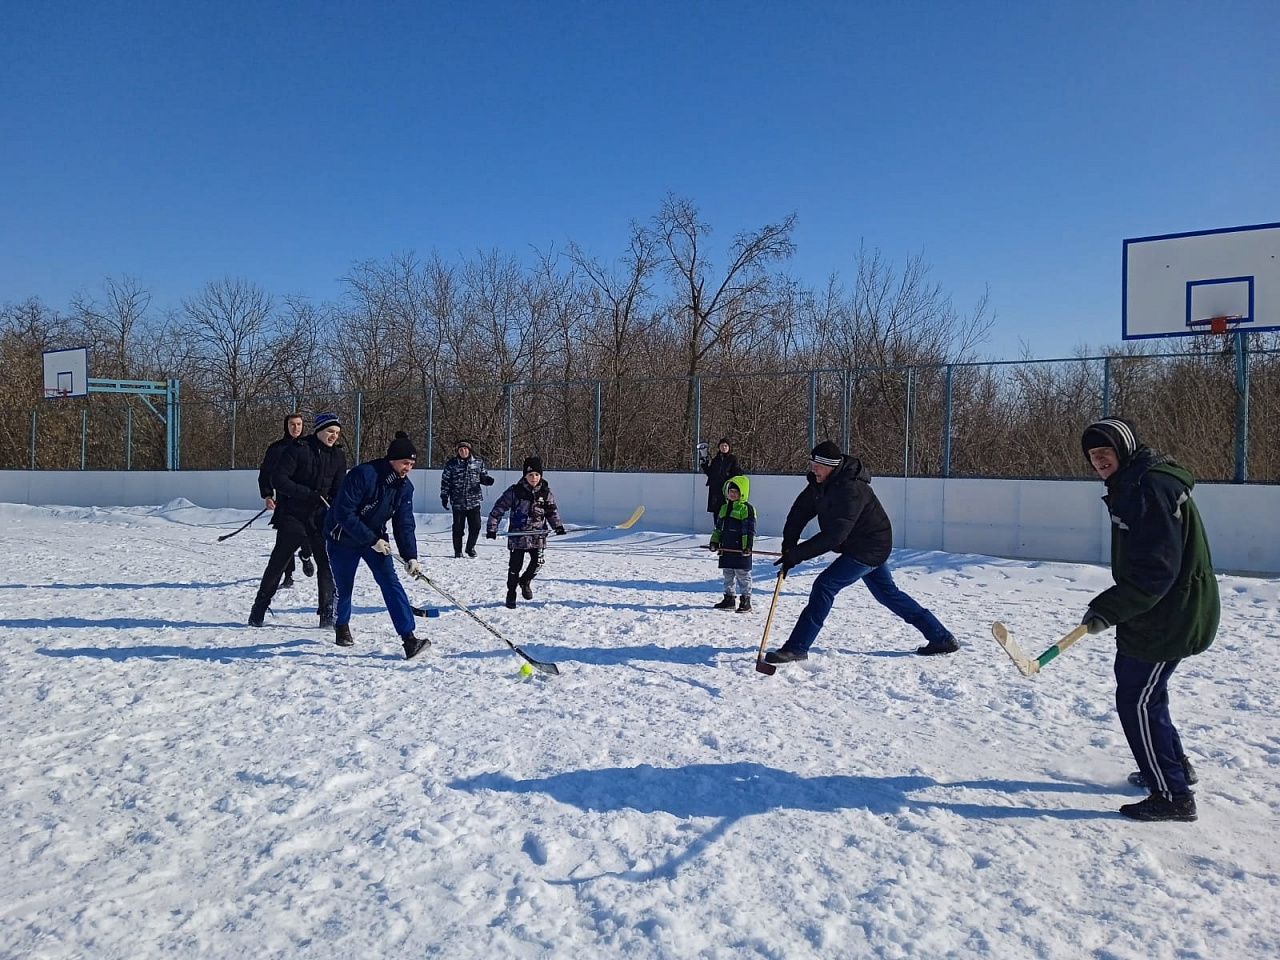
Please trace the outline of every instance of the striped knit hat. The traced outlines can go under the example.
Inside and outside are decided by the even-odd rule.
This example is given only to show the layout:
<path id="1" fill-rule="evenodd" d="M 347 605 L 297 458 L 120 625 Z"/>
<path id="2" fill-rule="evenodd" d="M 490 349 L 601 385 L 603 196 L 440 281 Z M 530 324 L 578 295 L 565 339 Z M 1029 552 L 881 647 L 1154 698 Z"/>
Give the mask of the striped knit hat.
<path id="1" fill-rule="evenodd" d="M 814 447 L 811 453 L 811 461 L 827 466 L 836 467 L 841 465 L 842 457 L 839 447 L 832 441 L 826 440 Z"/>
<path id="2" fill-rule="evenodd" d="M 1087 459 L 1090 448 L 1109 447 L 1116 451 L 1121 465 L 1125 465 L 1137 450 L 1138 442 L 1132 425 L 1129 421 L 1118 418 L 1108 418 L 1093 422 L 1084 431 L 1081 438 L 1081 449 Z"/>

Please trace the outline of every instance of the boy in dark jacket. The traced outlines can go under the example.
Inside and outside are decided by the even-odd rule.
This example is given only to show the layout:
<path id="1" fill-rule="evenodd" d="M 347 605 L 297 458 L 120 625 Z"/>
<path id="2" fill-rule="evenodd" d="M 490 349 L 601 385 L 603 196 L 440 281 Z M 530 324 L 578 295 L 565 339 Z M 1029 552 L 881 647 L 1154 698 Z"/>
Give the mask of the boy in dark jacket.
<path id="1" fill-rule="evenodd" d="M 1213 643 L 1220 617 L 1220 601 L 1207 539 L 1198 510 L 1190 495 L 1195 483 L 1189 471 L 1169 458 L 1139 444 L 1130 422 L 1110 417 L 1090 424 L 1081 436 L 1081 449 L 1107 487 L 1105 501 L 1112 519 L 1111 566 L 1115 584 L 1093 599 L 1082 620 L 1094 635 L 1115 624 L 1117 651 L 1115 663 L 1117 713 L 1139 769 L 1129 780 L 1151 791 L 1145 800 L 1120 807 L 1120 814 L 1143 821 L 1195 821 L 1197 812 L 1191 785 L 1198 781 L 1169 713 L 1167 683 L 1182 658 L 1203 652 Z"/>
<path id="2" fill-rule="evenodd" d="M 473 455 L 470 441 L 463 439 L 456 444 L 456 456 L 449 459 L 442 468 L 440 493 L 442 508 L 448 509 L 452 503 L 453 520 L 452 533 L 455 559 L 463 556 L 463 532 L 467 533 L 466 556 L 473 558 L 477 556 L 475 548 L 480 529 L 480 508 L 483 501 L 482 486 L 492 486 L 495 481 L 488 473 L 484 461 Z"/>
<path id="3" fill-rule="evenodd" d="M 532 582 L 543 565 L 543 555 L 549 527 L 558 535 L 565 535 L 555 498 L 542 474 L 542 461 L 538 456 L 525 458 L 522 468 L 523 477 L 500 496 L 488 517 L 485 537 L 496 540 L 498 525 L 503 515 L 510 509 L 508 546 L 510 552 L 505 605 L 513 610 L 516 606 L 516 589 L 518 585 L 525 599 L 533 599 Z M 527 557 L 529 566 L 520 572 Z"/>
<path id="4" fill-rule="evenodd" d="M 263 456 L 258 475 L 258 488 L 266 509 L 274 511 L 276 507 L 275 493 L 272 483 L 271 476 L 285 450 L 302 442 L 301 437 L 304 426 L 303 415 L 294 411 L 286 416 L 284 424 L 285 431 L 282 437 L 270 444 Z M 315 573 L 309 546 L 304 543 L 299 552 L 305 574 L 310 577 Z M 283 579 L 280 586 L 286 588 L 293 588 L 294 561 L 292 555 L 283 571 Z M 269 525 L 275 526 L 273 517 Z"/>
<path id="5" fill-rule="evenodd" d="M 267 610 L 280 582 L 283 571 L 301 545 L 306 544 L 315 559 L 317 569 L 319 622 L 322 627 L 333 627 L 333 579 L 325 551 L 322 527 L 327 502 L 332 502 L 342 482 L 346 467 L 345 452 L 337 445 L 341 430 L 340 420 L 335 413 L 322 413 L 317 416 L 313 434 L 294 446 L 285 448 L 271 475 L 276 504 L 272 522 L 277 531 L 276 541 L 248 619 L 249 626 L 262 627 Z"/>
<path id="6" fill-rule="evenodd" d="M 892 546 L 892 532 L 889 519 L 870 485 L 870 476 L 857 458 L 842 455 L 837 445 L 825 440 L 812 450 L 807 486 L 794 502 L 784 526 L 782 555 L 774 564 L 781 566 L 783 577 L 800 562 L 834 550 L 839 556 L 816 578 L 808 602 L 784 646 L 766 655 L 766 663 L 782 663 L 804 660 L 837 595 L 843 589 L 862 579 L 876 601 L 919 630 L 929 642 L 915 651 L 921 655 L 949 654 L 960 649 L 956 640 L 934 615 L 895 585 L 887 564 Z M 816 516 L 820 532 L 804 542 L 799 540 L 805 526 Z"/>
<path id="7" fill-rule="evenodd" d="M 385 526 L 391 522 L 397 549 L 413 575 L 419 570 L 413 509 L 413 485 L 408 476 L 416 461 L 417 451 L 407 434 L 400 430 L 389 446 L 385 457 L 358 465 L 348 475 L 327 514 L 325 524 L 329 556 L 336 584 L 335 641 L 339 646 L 352 646 L 354 641 L 349 628 L 355 573 L 362 558 L 373 574 L 405 651 L 406 659 L 411 659 L 430 646 L 430 640 L 415 637 L 413 609 L 396 573 Z"/>
<path id="8" fill-rule="evenodd" d="M 711 548 L 719 551 L 719 566 L 723 573 L 724 595 L 721 601 L 714 605 L 715 609 L 733 610 L 735 606 L 735 589 L 740 598 L 737 608 L 738 612 L 751 612 L 752 554 L 756 525 L 756 510 L 748 501 L 750 479 L 738 474 L 724 483 L 724 501 L 718 512 L 715 529 L 711 538 Z"/>

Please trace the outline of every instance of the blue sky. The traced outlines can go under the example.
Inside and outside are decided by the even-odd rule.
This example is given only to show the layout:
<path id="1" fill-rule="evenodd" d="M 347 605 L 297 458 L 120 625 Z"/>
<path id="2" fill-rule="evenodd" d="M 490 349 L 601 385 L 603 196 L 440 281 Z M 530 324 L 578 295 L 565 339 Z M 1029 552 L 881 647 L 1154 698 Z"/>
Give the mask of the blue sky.
<path id="1" fill-rule="evenodd" d="M 1120 262 L 1123 238 L 1280 220 L 1280 8 L 1269 2 L 1000 3 L 988 2 L 474 2 L 0 2 L 0 303 L 37 296 L 62 309 L 76 289 L 96 290 L 105 276 L 136 275 L 165 309 L 222 275 L 249 279 L 273 293 L 336 299 L 350 263 L 412 250 L 453 258 L 491 249 L 523 256 L 576 241 L 605 261 L 623 251 L 629 221 L 649 219 L 669 190 L 698 203 L 719 248 L 737 232 L 797 213 L 795 275 L 817 286 L 834 270 L 849 277 L 861 243 L 899 262 L 918 252 L 963 311 L 988 287 L 998 319 L 985 355 L 1051 357 L 1120 340 Z"/>

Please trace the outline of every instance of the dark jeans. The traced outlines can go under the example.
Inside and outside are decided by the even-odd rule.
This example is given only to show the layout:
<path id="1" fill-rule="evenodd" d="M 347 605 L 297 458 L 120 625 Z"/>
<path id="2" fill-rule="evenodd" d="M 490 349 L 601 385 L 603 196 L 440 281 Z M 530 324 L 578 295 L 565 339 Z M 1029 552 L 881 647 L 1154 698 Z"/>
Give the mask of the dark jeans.
<path id="1" fill-rule="evenodd" d="M 1145 662 L 1117 652 L 1114 669 L 1116 680 L 1116 706 L 1120 721 L 1132 753 L 1151 791 L 1167 799 L 1188 794 L 1190 790 L 1180 758 L 1184 755 L 1180 738 L 1171 718 L 1168 703 L 1167 682 L 1181 661 Z"/>
<path id="2" fill-rule="evenodd" d="M 480 532 L 481 516 L 481 511 L 479 506 L 469 509 L 462 509 L 454 508 L 453 515 L 452 537 L 455 555 L 461 554 L 463 550 L 463 533 L 465 525 L 467 532 L 466 550 L 470 551 L 474 550 Z"/>
<path id="3" fill-rule="evenodd" d="M 254 607 L 262 613 L 268 607 L 278 588 L 284 571 L 292 561 L 295 552 L 303 545 L 316 560 L 318 592 L 317 614 L 322 617 L 332 611 L 334 598 L 334 582 L 325 549 L 324 538 L 319 532 L 306 533 L 299 527 L 292 524 L 277 530 L 275 544 L 262 577 Z"/>
<path id="4" fill-rule="evenodd" d="M 808 602 L 784 646 L 788 650 L 807 653 L 824 623 L 838 593 L 859 580 L 863 581 L 876 601 L 919 630 L 929 642 L 940 641 L 950 636 L 950 632 L 925 608 L 895 585 L 887 564 L 871 566 L 862 563 L 849 554 L 840 554 L 815 580 Z"/>
<path id="5" fill-rule="evenodd" d="M 415 623 L 411 605 L 397 574 L 394 557 L 376 552 L 370 547 L 356 547 L 347 541 L 330 539 L 327 544 L 336 590 L 335 625 L 349 624 L 352 612 L 352 592 L 359 563 L 362 559 L 371 571 L 379 587 L 396 631 L 401 637 L 414 631 Z"/>
<path id="6" fill-rule="evenodd" d="M 530 584 L 543 566 L 545 552 L 541 549 L 512 549 L 510 553 L 507 585 L 509 589 L 513 589 L 520 583 Z M 527 569 L 520 571 L 527 555 L 529 561 Z"/>

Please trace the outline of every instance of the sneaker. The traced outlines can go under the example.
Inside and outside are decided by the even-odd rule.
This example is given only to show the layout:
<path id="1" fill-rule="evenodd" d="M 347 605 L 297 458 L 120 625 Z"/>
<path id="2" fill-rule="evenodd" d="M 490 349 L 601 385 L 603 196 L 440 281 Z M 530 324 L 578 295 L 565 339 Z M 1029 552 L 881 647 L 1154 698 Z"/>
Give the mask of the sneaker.
<path id="1" fill-rule="evenodd" d="M 466 555 L 470 558 L 477 558 L 477 552 L 474 547 L 471 547 L 466 550 Z"/>
<path id="2" fill-rule="evenodd" d="M 739 598 L 737 610 L 740 613 L 747 613 L 752 612 L 752 606 L 750 596 L 744 595 Z"/>
<path id="3" fill-rule="evenodd" d="M 1198 783 L 1198 775 L 1189 758 L 1185 754 L 1179 758 L 1182 765 L 1187 785 L 1194 785 Z M 1130 773 L 1127 779 L 1129 783 L 1134 786 L 1145 789 L 1149 786 L 1144 775 L 1140 770 Z"/>
<path id="4" fill-rule="evenodd" d="M 405 652 L 406 659 L 412 659 L 431 646 L 430 640 L 426 638 L 417 638 L 412 632 L 402 636 L 402 642 Z"/>
<path id="5" fill-rule="evenodd" d="M 286 573 L 281 583 L 280 588 L 283 589 L 293 588 L 295 585 L 292 575 Z"/>
<path id="6" fill-rule="evenodd" d="M 535 597 L 532 589 L 531 582 L 521 581 L 520 586 L 521 594 L 524 599 L 531 600 Z"/>
<path id="7" fill-rule="evenodd" d="M 313 577 L 315 572 L 315 566 L 312 558 L 310 556 L 302 558 L 301 563 L 303 572 L 306 577 Z"/>
<path id="8" fill-rule="evenodd" d="M 721 601 L 713 606 L 714 609 L 725 610 L 734 610 L 736 606 L 736 599 L 734 595 L 730 593 L 725 593 Z"/>
<path id="9" fill-rule="evenodd" d="M 773 664 L 779 664 L 807 660 L 807 653 L 793 650 L 789 650 L 784 647 L 776 651 L 772 651 L 766 654 L 764 659 L 766 663 Z"/>
<path id="10" fill-rule="evenodd" d="M 334 626 L 335 634 L 335 642 L 338 646 L 349 647 L 354 645 L 354 641 L 348 624 L 338 624 Z"/>
<path id="11" fill-rule="evenodd" d="M 956 652 L 961 648 L 953 636 L 948 635 L 941 639 L 930 640 L 928 644 L 917 648 L 915 654 L 923 656 L 942 655 Z"/>
<path id="12" fill-rule="evenodd" d="M 515 588 L 508 588 L 505 599 L 505 606 L 511 609 L 516 609 L 516 593 Z"/>
<path id="13" fill-rule="evenodd" d="M 1119 812 L 1123 815 L 1132 819 L 1148 822 L 1168 821 L 1191 822 L 1197 820 L 1198 815 L 1193 794 L 1189 794 L 1169 800 L 1157 794 L 1152 794 L 1142 801 L 1121 806 Z"/>

